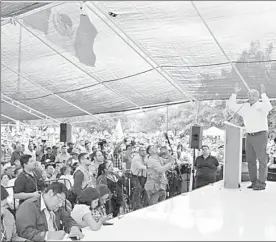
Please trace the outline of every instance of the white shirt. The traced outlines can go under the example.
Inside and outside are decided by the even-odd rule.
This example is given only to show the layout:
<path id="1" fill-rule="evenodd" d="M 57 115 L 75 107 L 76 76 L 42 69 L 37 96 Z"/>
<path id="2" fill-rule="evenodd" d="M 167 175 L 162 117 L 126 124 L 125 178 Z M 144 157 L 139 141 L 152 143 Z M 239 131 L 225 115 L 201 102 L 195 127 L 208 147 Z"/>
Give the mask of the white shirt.
<path id="1" fill-rule="evenodd" d="M 146 167 L 143 161 L 141 156 L 138 153 L 133 159 L 131 164 L 131 168 L 132 174 L 138 176 L 142 176 L 146 177 Z"/>
<path id="2" fill-rule="evenodd" d="M 56 231 L 56 229 L 54 227 L 54 220 L 55 216 L 54 212 L 48 210 L 45 204 L 44 199 L 42 194 L 41 197 L 41 211 L 44 211 L 44 215 L 45 214 L 48 227 L 48 231 Z M 47 237 L 48 233 L 46 232 L 45 240 L 47 241 Z M 51 215 L 52 213 L 52 217 Z"/>
<path id="3" fill-rule="evenodd" d="M 269 112 L 272 108 L 272 106 L 269 100 L 269 99 L 265 93 L 264 92 L 261 96 L 262 98 L 262 102 L 257 101 L 256 103 L 251 106 L 249 103 L 239 104 L 236 103 L 236 94 L 232 94 L 229 100 L 228 105 L 229 109 L 237 113 L 242 116 L 244 123 L 246 131 L 246 133 L 253 133 L 263 131 L 268 131 L 268 123 L 267 116 Z"/>
<path id="4" fill-rule="evenodd" d="M 83 219 L 84 215 L 91 213 L 89 206 L 82 204 L 76 204 L 73 209 L 71 213 L 71 216 L 81 228 L 87 227 L 88 225 Z"/>

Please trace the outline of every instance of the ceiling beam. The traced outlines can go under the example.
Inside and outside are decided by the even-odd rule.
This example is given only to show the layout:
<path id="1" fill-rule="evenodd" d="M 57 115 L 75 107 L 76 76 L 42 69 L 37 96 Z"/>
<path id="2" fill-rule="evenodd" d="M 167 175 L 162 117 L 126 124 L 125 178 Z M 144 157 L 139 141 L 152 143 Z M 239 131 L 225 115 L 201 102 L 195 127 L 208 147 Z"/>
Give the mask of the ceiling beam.
<path id="1" fill-rule="evenodd" d="M 84 69 L 75 63 L 60 52 L 53 47 L 48 43 L 40 37 L 37 35 L 30 29 L 25 25 L 19 21 L 15 21 L 19 24 L 26 30 L 39 40 L 45 45 L 55 52 L 57 54 L 62 57 L 68 62 L 70 63 L 77 68 L 100 84 L 104 86 L 109 90 L 114 93 L 118 96 L 140 109 L 144 111 L 141 106 L 132 101 L 126 97 L 122 95 L 118 92 L 112 88 L 111 88 L 106 84 L 100 81 L 97 77 L 92 74 L 88 72 Z"/>
<path id="2" fill-rule="evenodd" d="M 14 17 L 9 17 L 1 21 L 1 27 L 5 26 L 7 24 L 11 23 L 13 24 L 16 20 L 21 19 L 23 18 L 31 15 L 48 9 L 54 7 L 58 6 L 64 3 L 65 2 L 59 1 L 55 2 L 53 2 L 48 4 L 34 9 L 22 14 L 20 14 Z"/>
<path id="3" fill-rule="evenodd" d="M 241 80 L 248 91 L 250 90 L 249 86 L 239 71 L 233 63 L 231 59 L 228 56 L 218 41 L 216 37 L 213 33 L 212 31 L 203 17 L 200 13 L 198 9 L 195 5 L 193 1 L 191 1 L 191 3 L 196 12 L 205 26 L 208 30 L 214 40 L 221 51 L 224 55 L 226 59 L 227 59 L 229 63 L 235 71 Z"/>
<path id="4" fill-rule="evenodd" d="M 42 86 L 38 84 L 34 81 L 32 81 L 28 79 L 21 74 L 16 71 L 13 70 L 5 65 L 6 64 L 1 63 L 1 65 L 2 65 L 9 70 L 15 74 L 19 75 L 21 77 L 27 81 L 30 82 L 41 89 L 50 94 L 56 97 L 62 101 L 65 102 L 70 105 L 83 112 L 87 114 L 92 118 L 97 120 L 100 121 L 100 118 L 97 117 L 91 113 L 86 110 L 85 110 L 78 106 L 70 102 L 58 95 L 54 93 Z"/>
<path id="5" fill-rule="evenodd" d="M 59 125 L 61 123 L 60 121 L 49 116 L 28 106 L 17 101 L 7 96 L 2 93 L 1 94 L 1 100 L 6 103 L 24 111 L 40 119 L 42 119 L 55 125 Z"/>
<path id="6" fill-rule="evenodd" d="M 1 116 L 12 121 L 16 123 L 19 122 L 20 125 L 25 126 L 31 126 L 20 121 L 15 119 L 3 114 L 1 114 Z"/>
<path id="7" fill-rule="evenodd" d="M 111 18 L 108 14 L 108 11 L 104 12 L 97 6 L 97 4 L 91 1 L 92 2 L 87 2 L 87 7 L 99 18 L 117 35 L 130 47 L 143 59 L 154 69 L 167 81 L 179 92 L 186 98 L 191 101 L 196 101 L 196 99 L 191 95 L 186 92 L 171 76 L 167 71 L 163 68 L 150 56 L 138 45 L 136 44 L 134 40 L 121 29 Z"/>

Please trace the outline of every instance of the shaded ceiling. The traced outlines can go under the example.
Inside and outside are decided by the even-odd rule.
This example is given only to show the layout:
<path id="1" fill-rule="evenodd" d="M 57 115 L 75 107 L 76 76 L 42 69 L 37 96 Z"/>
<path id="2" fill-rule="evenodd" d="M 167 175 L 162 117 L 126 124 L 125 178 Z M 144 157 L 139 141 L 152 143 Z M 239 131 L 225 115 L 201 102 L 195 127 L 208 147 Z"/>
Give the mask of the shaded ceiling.
<path id="1" fill-rule="evenodd" d="M 160 105 L 169 102 L 179 103 L 194 100 L 228 99 L 236 82 L 240 83 L 242 90 L 240 98 L 245 98 L 247 90 L 239 77 L 228 62 L 190 2 L 178 1 L 156 2 L 109 1 L 105 2 L 87 2 L 86 16 L 81 16 L 80 3 L 69 2 L 29 15 L 25 13 L 48 3 L 1 3 L 2 17 L 19 16 L 19 23 L 14 24 L 10 23 L 2 25 L 1 30 L 1 92 L 10 98 L 39 111 L 55 119 L 85 115 L 132 110 L 150 106 Z M 194 2 L 199 11 L 229 58 L 236 63 L 235 65 L 250 88 L 259 88 L 260 82 L 266 85 L 268 97 L 276 98 L 276 30 L 276 2 Z M 24 120 L 37 119 L 37 117 L 2 101 L 1 105 L 2 113 L 15 119 Z M 241 54 L 251 47 L 255 52 L 254 59 L 251 55 Z M 270 55 L 264 56 L 258 49 L 262 49 Z M 26 17 L 20 18 L 21 13 Z"/>

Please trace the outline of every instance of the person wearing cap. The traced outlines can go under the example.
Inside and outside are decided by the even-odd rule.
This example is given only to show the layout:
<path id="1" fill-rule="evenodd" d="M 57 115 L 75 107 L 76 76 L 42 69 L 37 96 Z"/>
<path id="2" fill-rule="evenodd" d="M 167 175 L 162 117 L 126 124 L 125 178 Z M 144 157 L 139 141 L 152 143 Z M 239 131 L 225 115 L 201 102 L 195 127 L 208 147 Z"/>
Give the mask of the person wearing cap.
<path id="1" fill-rule="evenodd" d="M 95 188 L 89 187 L 83 190 L 82 195 L 78 198 L 78 204 L 75 205 L 73 210 L 71 214 L 72 218 L 77 222 L 79 226 L 83 228 L 88 226 L 91 230 L 95 231 L 99 230 L 104 222 L 108 219 L 107 216 L 102 216 L 102 215 L 99 210 L 99 204 L 100 194 Z"/>
<path id="2" fill-rule="evenodd" d="M 49 241 L 54 240 L 56 241 L 64 239 L 65 235 L 69 233 L 69 237 L 76 237 L 81 240 L 84 236 L 76 222 L 72 218 L 69 213 L 65 209 L 65 203 L 68 191 L 64 184 L 58 182 L 54 182 L 49 185 L 43 193 L 39 196 L 29 199 L 22 204 L 19 208 L 16 215 L 16 223 L 18 234 L 32 241 Z"/>
<path id="3" fill-rule="evenodd" d="M 55 158 L 55 163 L 59 162 L 63 164 L 67 164 L 66 163 L 70 157 L 70 156 L 67 152 L 67 146 L 65 145 L 63 145 L 61 149 L 61 153 L 57 155 L 56 160 Z"/>
<path id="4" fill-rule="evenodd" d="M 9 196 L 9 194 L 5 188 L 1 185 L 1 241 L 28 241 L 27 239 L 19 237 L 16 230 L 16 226 L 14 217 L 11 212 L 7 209 L 9 207 L 7 199 Z"/>
<path id="5" fill-rule="evenodd" d="M 70 152 L 71 156 L 66 163 L 67 166 L 74 166 L 75 163 L 79 163 L 78 157 L 79 151 L 78 153 L 78 149 L 72 149 L 71 154 Z"/>

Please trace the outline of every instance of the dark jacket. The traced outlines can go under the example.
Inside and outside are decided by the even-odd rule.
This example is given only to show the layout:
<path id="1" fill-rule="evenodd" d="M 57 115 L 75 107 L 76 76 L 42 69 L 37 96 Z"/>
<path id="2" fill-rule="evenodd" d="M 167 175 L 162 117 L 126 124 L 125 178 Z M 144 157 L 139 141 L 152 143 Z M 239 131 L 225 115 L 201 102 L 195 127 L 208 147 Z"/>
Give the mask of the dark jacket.
<path id="1" fill-rule="evenodd" d="M 46 218 L 44 211 L 41 211 L 41 196 L 32 198 L 25 201 L 19 208 L 16 215 L 16 221 L 17 231 L 20 236 L 32 241 L 45 241 L 45 235 L 48 230 L 48 226 Z M 56 225 L 58 230 L 63 230 L 67 233 L 71 232 L 70 231 L 71 227 L 76 226 L 78 227 L 77 223 L 73 220 L 68 212 L 62 207 L 55 213 L 56 217 Z"/>

